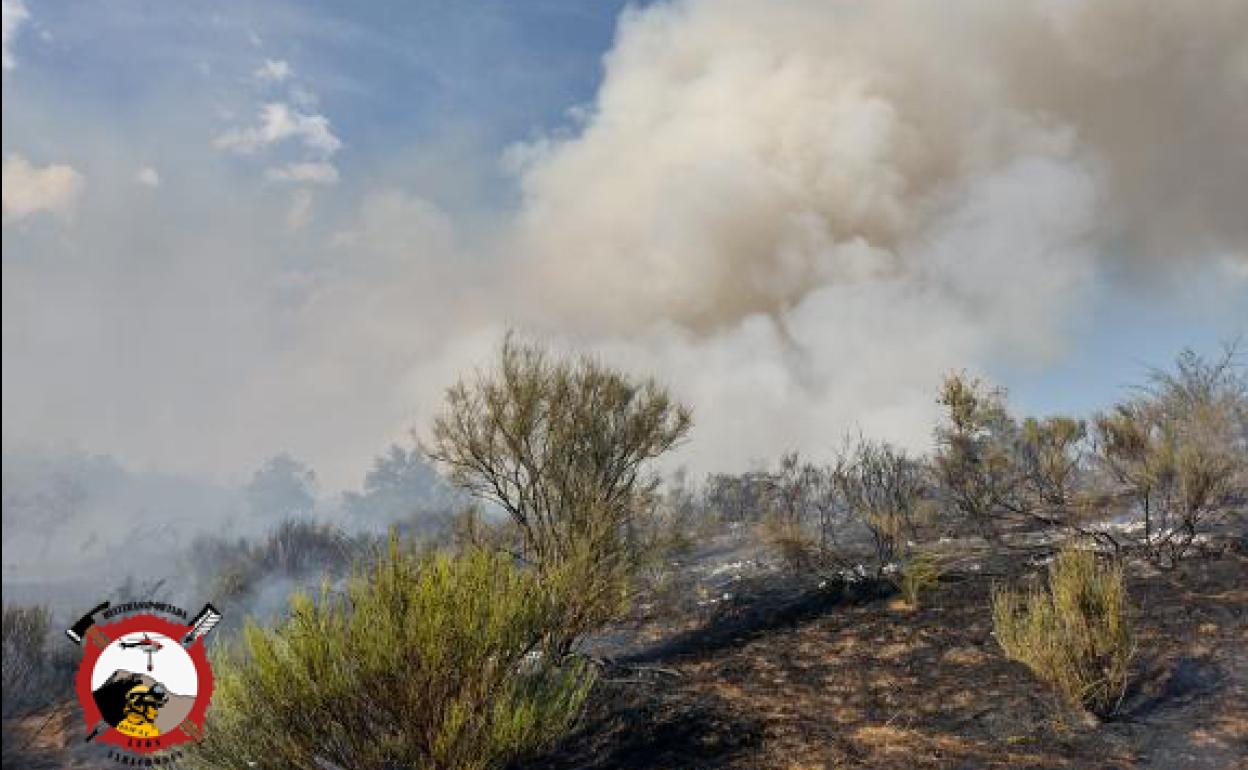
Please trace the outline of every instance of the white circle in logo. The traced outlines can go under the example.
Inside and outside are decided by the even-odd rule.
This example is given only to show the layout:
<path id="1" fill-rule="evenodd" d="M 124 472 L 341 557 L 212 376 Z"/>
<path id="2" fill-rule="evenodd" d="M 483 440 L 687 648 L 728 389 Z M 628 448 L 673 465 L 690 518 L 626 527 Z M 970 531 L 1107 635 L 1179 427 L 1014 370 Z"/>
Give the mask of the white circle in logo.
<path id="1" fill-rule="evenodd" d="M 127 634 L 110 643 L 96 661 L 92 672 L 91 687 L 94 692 L 118 671 L 148 676 L 164 685 L 171 694 L 195 697 L 198 692 L 198 677 L 195 665 L 189 654 L 177 641 L 157 632 L 139 632 Z M 148 670 L 149 659 L 153 669 Z"/>

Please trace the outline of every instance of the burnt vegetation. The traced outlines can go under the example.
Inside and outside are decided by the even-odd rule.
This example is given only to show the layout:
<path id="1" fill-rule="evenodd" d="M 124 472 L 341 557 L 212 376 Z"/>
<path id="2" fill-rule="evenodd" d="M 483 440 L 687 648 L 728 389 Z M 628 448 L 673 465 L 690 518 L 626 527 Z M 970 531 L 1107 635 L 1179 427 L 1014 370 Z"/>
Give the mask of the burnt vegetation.
<path id="1" fill-rule="evenodd" d="M 818 460 L 791 453 L 745 473 L 660 477 L 658 460 L 692 436 L 693 414 L 658 383 L 628 376 L 591 357 L 566 357 L 509 336 L 495 363 L 452 386 L 424 444 L 391 449 L 377 459 L 360 492 L 348 493 L 326 518 L 311 470 L 284 455 L 265 464 L 245 490 L 247 511 L 267 525 L 258 536 L 200 536 L 184 553 L 189 570 L 231 618 L 214 652 L 220 685 L 205 741 L 188 757 L 192 766 L 301 768 L 702 767 L 1217 767 L 1244 746 L 1248 673 L 1230 641 L 1242 640 L 1248 492 L 1248 380 L 1235 345 L 1210 358 L 1186 352 L 1109 410 L 1087 416 L 1015 416 L 1003 391 L 964 373 L 950 373 L 935 396 L 943 415 L 926 454 L 860 435 L 843 438 Z M 63 702 L 70 661 L 48 652 L 54 624 L 47 609 L 6 605 L 4 623 L 6 766 L 10 731 L 29 744 L 30 719 Z M 1181 765 L 1186 750 L 1209 759 Z"/>

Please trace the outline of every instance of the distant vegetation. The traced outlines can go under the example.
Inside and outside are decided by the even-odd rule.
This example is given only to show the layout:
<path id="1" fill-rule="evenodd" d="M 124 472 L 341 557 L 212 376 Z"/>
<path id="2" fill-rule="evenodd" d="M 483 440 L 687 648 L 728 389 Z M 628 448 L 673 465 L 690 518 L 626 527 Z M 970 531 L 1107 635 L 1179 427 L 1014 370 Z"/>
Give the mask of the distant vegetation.
<path id="1" fill-rule="evenodd" d="M 254 617 L 245 632 L 224 628 L 217 660 L 220 684 L 207 741 L 195 753 L 200 767 L 318 767 L 321 759 L 346 767 L 497 767 L 553 743 L 574 724 L 593 677 L 577 652 L 580 641 L 626 614 L 634 597 L 687 606 L 673 563 L 725 531 L 763 538 L 794 574 L 813 583 L 864 581 L 898 591 L 912 608 L 960 569 L 950 545 L 1007 555 L 1008 570 L 989 608 L 1001 647 L 1072 704 L 1106 717 L 1114 713 L 1130 680 L 1137 647 L 1125 578 L 1134 563 L 1169 570 L 1200 550 L 1213 528 L 1242 514 L 1248 502 L 1248 382 L 1233 346 L 1214 359 L 1187 352 L 1120 403 L 1092 417 L 1013 415 L 1004 392 L 961 372 L 949 375 L 936 395 L 943 412 L 929 455 L 853 436 L 820 462 L 789 453 L 772 467 L 692 481 L 682 472 L 661 483 L 653 463 L 687 438 L 691 414 L 657 383 L 632 378 L 590 357 L 565 358 L 509 336 L 494 366 L 454 385 L 424 447 L 394 447 L 378 457 L 359 491 L 345 494 L 337 506 L 316 503 L 314 473 L 288 456 L 265 463 L 245 491 L 249 517 L 265 523 L 262 535 L 203 535 L 185 553 L 192 572 L 235 623 Z M 60 665 L 40 652 L 49 632 L 46 610 L 5 606 L 5 715 L 40 705 L 29 696 Z M 1054 558 L 1046 584 L 1014 589 L 1033 561 Z M 296 595 L 271 629 L 263 623 Z"/>
<path id="2" fill-rule="evenodd" d="M 931 457 L 913 457 L 888 444 L 862 439 L 852 441 L 826 465 L 817 465 L 790 454 L 772 471 L 709 478 L 704 503 L 724 520 L 758 520 L 788 561 L 827 567 L 855 565 L 877 574 L 905 563 L 914 544 L 934 535 L 979 536 L 1003 549 L 1020 534 L 1041 532 L 1088 537 L 1120 555 L 1139 555 L 1161 568 L 1171 568 L 1193 551 L 1211 526 L 1241 514 L 1248 502 L 1248 382 L 1233 346 L 1212 360 L 1185 350 L 1170 370 L 1156 370 L 1133 396 L 1089 420 L 1065 416 L 1015 418 L 1009 411 L 1004 392 L 958 372 L 947 377 L 937 398 L 944 411 Z"/>

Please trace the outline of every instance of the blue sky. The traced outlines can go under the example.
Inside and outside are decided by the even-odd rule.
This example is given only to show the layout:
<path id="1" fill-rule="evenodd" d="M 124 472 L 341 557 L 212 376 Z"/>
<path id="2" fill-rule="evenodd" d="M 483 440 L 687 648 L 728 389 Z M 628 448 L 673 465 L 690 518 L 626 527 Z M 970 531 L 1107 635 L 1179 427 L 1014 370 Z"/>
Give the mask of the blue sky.
<path id="1" fill-rule="evenodd" d="M 732 283 L 742 264 L 691 283 L 659 262 L 649 262 L 677 288 L 653 295 L 643 266 L 589 282 L 604 291 L 602 319 L 579 305 L 578 289 L 532 290 L 519 275 L 564 275 L 615 253 L 594 243 L 599 233 L 669 259 L 663 216 L 645 218 L 648 179 L 716 179 L 726 199 L 741 192 L 728 112 L 706 123 L 714 158 L 694 142 L 681 158 L 679 121 L 717 108 L 734 77 L 757 65 L 728 58 L 741 45 L 775 46 L 778 78 L 789 78 L 787 34 L 799 72 L 823 65 L 797 9 L 751 21 L 749 3 L 661 3 L 629 9 L 614 0 L 170 3 L 7 0 L 2 143 L 5 162 L 5 449 L 36 444 L 109 452 L 139 466 L 238 477 L 278 450 L 307 457 L 344 486 L 367 465 L 368 458 L 428 415 L 451 374 L 480 361 L 506 325 L 534 326 L 562 341 L 583 342 L 670 379 L 708 415 L 709 443 L 754 440 L 758 425 L 729 429 L 738 399 L 773 399 L 758 423 L 803 427 L 805 410 L 851 400 L 794 445 L 810 446 L 860 412 L 862 424 L 905 437 L 895 421 L 925 413 L 920 392 L 951 362 L 981 370 L 1007 385 L 1022 410 L 1090 412 L 1187 344 L 1207 352 L 1248 327 L 1248 291 L 1242 277 L 1240 232 L 1213 217 L 1218 254 L 1171 271 L 1125 269 L 1099 246 L 1060 244 L 1096 263 L 1061 278 L 1071 304 L 1023 311 L 934 299 L 917 285 L 868 295 L 832 284 L 716 294 L 690 309 L 675 304 L 703 284 Z M 873 340 L 877 321 L 821 325 L 851 308 L 920 295 L 933 305 L 930 325 L 960 328 L 945 354 L 927 356 L 904 348 L 909 332 Z M 1113 166 L 1099 116 L 1083 124 L 1071 116 L 1073 150 L 1054 152 L 1055 173 L 1022 162 L 993 173 L 1006 181 L 1036 173 L 1078 198 L 1082 170 Z M 815 352 L 826 340 L 841 354 L 871 343 L 882 377 L 888 360 L 915 358 L 922 372 L 856 407 L 863 388 L 809 381 L 853 376 Z M 675 93 L 671 113 L 634 135 L 629 121 Z M 606 192 L 638 184 L 638 198 L 620 203 L 618 227 Z M 622 327 L 608 306 L 630 299 L 625 316 L 657 320 Z M 783 349 L 787 336 L 814 361 L 807 371 L 783 363 L 804 356 Z M 742 109 L 787 82 L 775 79 L 767 91 L 742 88 Z M 935 242 L 961 221 L 955 218 L 922 230 Z M 703 244 L 717 235 L 680 231 L 678 243 Z M 821 91 L 789 103 L 823 109 Z M 784 433 L 760 442 L 765 453 L 787 445 Z M 947 185 L 948 198 L 979 183 L 963 179 Z M 741 145 L 766 135 L 767 126 L 750 125 Z M 724 318 L 711 309 L 741 301 L 740 313 Z M 535 271 L 510 255 L 532 248 Z M 728 211 L 728 223 L 754 216 L 742 207 Z M 662 80 L 650 101 L 629 101 Z M 1121 248 L 1132 249 L 1132 211 Z M 738 466 L 753 449 L 723 459 Z M 1067 264 L 1041 255 L 1036 265 Z"/>
<path id="2" fill-rule="evenodd" d="M 466 151 L 488 158 L 512 142 L 565 124 L 567 109 L 590 100 L 601 74 L 600 58 L 609 46 L 621 2 L 491 2 L 273 3 L 225 2 L 175 4 L 125 1 L 103 5 L 90 2 L 50 2 L 35 4 L 13 47 L 20 66 L 5 81 L 5 145 L 52 157 L 74 157 L 83 139 L 50 128 L 49 121 L 81 121 L 78 127 L 171 153 L 200 150 L 225 128 L 224 111 L 254 111 L 257 99 L 253 73 L 267 61 L 285 62 L 291 69 L 290 83 L 309 92 L 346 144 L 339 163 L 351 167 L 357 187 L 388 173 L 399 176 L 403 170 L 390 168 L 395 152 L 441 143 L 472 148 Z"/>

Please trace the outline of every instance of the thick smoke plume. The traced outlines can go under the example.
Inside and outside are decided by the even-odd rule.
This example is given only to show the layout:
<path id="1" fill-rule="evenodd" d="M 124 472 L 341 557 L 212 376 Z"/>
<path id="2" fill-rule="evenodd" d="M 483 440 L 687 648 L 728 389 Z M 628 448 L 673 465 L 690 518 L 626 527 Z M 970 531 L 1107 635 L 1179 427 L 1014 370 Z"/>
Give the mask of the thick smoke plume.
<path id="1" fill-rule="evenodd" d="M 689 0 L 626 13 L 597 98 L 574 133 L 517 148 L 511 158 L 522 168 L 523 206 L 516 224 L 518 283 L 528 288 L 519 301 L 542 312 L 530 321 L 670 378 L 700 412 L 693 458 L 733 465 L 791 446 L 818 450 L 851 425 L 914 444 L 926 440 L 934 381 L 943 370 L 1011 356 L 1043 360 L 1058 354 L 1100 286 L 1125 282 L 1156 285 L 1199 268 L 1243 276 L 1248 253 L 1248 1 L 1183 4 L 1131 0 L 998 2 L 750 2 L 743 0 Z"/>
<path id="2" fill-rule="evenodd" d="M 504 159 L 519 190 L 497 189 L 497 157 L 454 143 L 378 149 L 392 176 L 356 163 L 364 147 L 327 100 L 323 111 L 342 134 L 340 185 L 292 190 L 289 182 L 256 182 L 273 158 L 255 159 L 254 178 L 234 174 L 212 142 L 238 125 L 216 126 L 203 98 L 177 106 L 204 109 L 197 130 L 177 123 L 179 162 L 159 163 L 158 188 L 134 181 L 135 170 L 156 162 L 127 130 L 84 144 L 73 157 L 13 147 L 36 172 L 71 163 L 84 181 L 73 192 L 5 221 L 4 324 L 6 453 L 27 444 L 80 446 L 140 471 L 203 476 L 236 488 L 268 457 L 287 450 L 314 467 L 327 492 L 357 487 L 373 453 L 428 423 L 453 378 L 487 361 L 509 325 L 668 382 L 695 410 L 696 428 L 679 458 L 693 472 L 739 469 L 792 448 L 822 455 L 853 428 L 922 449 L 929 446 L 936 384 L 944 370 L 1052 363 L 1087 330 L 1117 338 L 1094 313 L 1134 291 L 1157 293 L 1154 305 L 1182 316 L 1202 287 L 1201 312 L 1223 318 L 1248 306 L 1248 0 L 1015 0 L 670 0 L 628 10 L 620 20 L 597 93 L 563 129 L 509 149 Z M 20 49 L 5 86 L 8 121 L 39 106 L 9 94 L 31 59 Z M 6 163 L 5 207 L 12 184 L 31 186 Z M 244 117 L 270 95 L 249 95 L 239 105 Z M 1196 342 L 1136 340 L 1132 350 Z M 263 58 L 239 65 L 248 83 Z"/>

